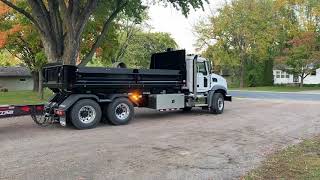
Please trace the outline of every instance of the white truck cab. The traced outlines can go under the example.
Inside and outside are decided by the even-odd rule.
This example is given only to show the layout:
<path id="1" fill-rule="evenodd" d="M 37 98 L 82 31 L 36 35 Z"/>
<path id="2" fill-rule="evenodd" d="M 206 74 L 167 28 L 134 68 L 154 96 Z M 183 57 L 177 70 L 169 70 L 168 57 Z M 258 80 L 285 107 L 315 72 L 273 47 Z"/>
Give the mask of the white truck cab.
<path id="1" fill-rule="evenodd" d="M 211 62 L 208 60 L 202 57 L 200 57 L 196 55 L 187 55 L 186 59 L 187 79 L 187 86 L 190 92 L 192 92 L 195 94 L 205 94 L 212 90 L 216 90 L 219 89 L 224 90 L 226 95 L 227 93 L 227 81 L 221 76 L 214 73 L 212 73 L 212 69 Z M 195 79 L 196 83 L 195 84 L 193 82 Z M 194 86 L 196 84 L 196 89 Z"/>

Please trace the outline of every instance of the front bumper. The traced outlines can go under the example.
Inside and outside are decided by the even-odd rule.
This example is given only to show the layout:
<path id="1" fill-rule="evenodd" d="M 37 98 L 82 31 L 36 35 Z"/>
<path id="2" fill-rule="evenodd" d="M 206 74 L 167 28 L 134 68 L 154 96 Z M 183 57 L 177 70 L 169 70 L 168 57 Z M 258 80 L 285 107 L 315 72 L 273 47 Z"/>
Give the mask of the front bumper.
<path id="1" fill-rule="evenodd" d="M 224 99 L 225 101 L 229 101 L 232 102 L 232 96 L 230 95 L 225 95 Z"/>

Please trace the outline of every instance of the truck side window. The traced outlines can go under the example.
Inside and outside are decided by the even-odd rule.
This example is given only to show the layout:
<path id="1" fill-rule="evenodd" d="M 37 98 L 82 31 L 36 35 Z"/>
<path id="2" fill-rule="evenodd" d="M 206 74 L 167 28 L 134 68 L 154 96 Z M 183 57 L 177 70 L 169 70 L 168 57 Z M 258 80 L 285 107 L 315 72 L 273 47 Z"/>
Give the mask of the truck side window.
<path id="1" fill-rule="evenodd" d="M 207 75 L 207 72 L 205 62 L 198 62 L 197 65 L 197 71 L 198 73 L 202 73 L 203 75 Z"/>

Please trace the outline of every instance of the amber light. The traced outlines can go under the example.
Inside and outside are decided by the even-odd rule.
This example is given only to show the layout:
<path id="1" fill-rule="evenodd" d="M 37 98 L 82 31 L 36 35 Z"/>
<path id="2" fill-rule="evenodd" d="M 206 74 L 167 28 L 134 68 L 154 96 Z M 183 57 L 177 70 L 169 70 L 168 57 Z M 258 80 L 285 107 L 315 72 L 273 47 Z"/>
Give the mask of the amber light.
<path id="1" fill-rule="evenodd" d="M 129 97 L 132 101 L 137 102 L 138 102 L 142 96 L 140 94 L 136 93 L 132 93 L 132 95 L 131 93 Z"/>

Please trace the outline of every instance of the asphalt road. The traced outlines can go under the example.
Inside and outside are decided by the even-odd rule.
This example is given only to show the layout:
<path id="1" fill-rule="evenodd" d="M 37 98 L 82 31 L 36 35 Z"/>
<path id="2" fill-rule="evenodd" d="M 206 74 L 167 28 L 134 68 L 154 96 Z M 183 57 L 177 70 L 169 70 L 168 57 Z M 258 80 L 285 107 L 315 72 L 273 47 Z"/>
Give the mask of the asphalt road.
<path id="1" fill-rule="evenodd" d="M 0 120 L 0 179 L 21 179 L 25 180 L 44 179 L 54 180 L 65 179 L 83 180 L 88 179 L 128 179 L 132 180 L 173 179 L 238 179 L 248 171 L 260 165 L 267 155 L 291 144 L 297 143 L 306 138 L 310 138 L 320 133 L 320 102 L 289 101 L 267 101 L 243 99 L 234 99 L 233 103 L 226 103 L 225 113 L 221 115 L 212 115 L 198 108 L 190 113 L 174 112 L 156 112 L 152 110 L 142 109 L 137 110 L 135 118 L 128 126 L 113 126 L 101 124 L 96 129 L 84 130 L 76 130 L 72 128 L 64 128 L 57 125 L 42 128 L 35 125 L 29 117 L 23 117 Z"/>
<path id="2" fill-rule="evenodd" d="M 230 94 L 234 97 L 245 98 L 264 99 L 286 100 L 308 101 L 320 101 L 320 93 L 316 93 L 300 92 L 271 92 L 251 91 L 229 91 Z"/>

